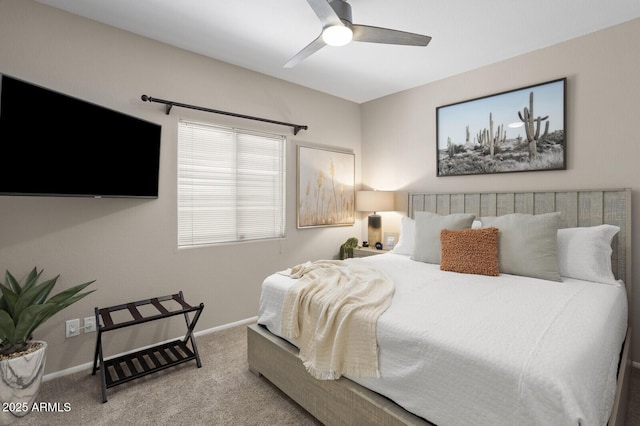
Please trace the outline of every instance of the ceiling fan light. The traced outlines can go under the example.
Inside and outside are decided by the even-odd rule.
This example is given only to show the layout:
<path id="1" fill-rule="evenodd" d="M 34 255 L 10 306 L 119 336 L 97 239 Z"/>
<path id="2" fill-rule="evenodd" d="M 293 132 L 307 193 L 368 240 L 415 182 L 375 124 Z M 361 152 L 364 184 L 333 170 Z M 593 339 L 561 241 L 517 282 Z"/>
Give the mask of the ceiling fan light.
<path id="1" fill-rule="evenodd" d="M 352 39 L 353 35 L 352 31 L 349 27 L 341 25 L 336 25 L 325 28 L 323 31 L 322 37 L 325 43 L 332 46 L 342 46 L 348 44 Z"/>

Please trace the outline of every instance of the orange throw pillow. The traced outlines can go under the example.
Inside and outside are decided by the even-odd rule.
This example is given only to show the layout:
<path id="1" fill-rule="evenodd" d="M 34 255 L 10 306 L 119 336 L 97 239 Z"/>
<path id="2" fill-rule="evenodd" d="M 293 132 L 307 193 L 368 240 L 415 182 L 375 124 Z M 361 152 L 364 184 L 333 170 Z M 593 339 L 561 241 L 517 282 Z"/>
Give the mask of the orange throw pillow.
<path id="1" fill-rule="evenodd" d="M 453 230 L 443 229 L 440 236 L 441 240 L 441 260 L 440 269 L 446 271 L 493 276 L 499 276 L 498 259 L 498 241 L 499 229 L 494 227 L 475 229 Z"/>

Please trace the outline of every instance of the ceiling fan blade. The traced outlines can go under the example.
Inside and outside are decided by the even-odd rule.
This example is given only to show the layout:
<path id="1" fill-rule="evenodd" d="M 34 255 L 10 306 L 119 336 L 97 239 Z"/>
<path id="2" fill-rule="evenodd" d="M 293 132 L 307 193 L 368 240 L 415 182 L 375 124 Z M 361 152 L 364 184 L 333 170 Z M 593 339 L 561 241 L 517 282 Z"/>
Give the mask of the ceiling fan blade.
<path id="1" fill-rule="evenodd" d="M 284 66 L 286 68 L 292 68 L 300 62 L 319 50 L 326 45 L 322 37 L 322 33 L 317 38 L 299 52 L 287 62 Z"/>
<path id="2" fill-rule="evenodd" d="M 353 24 L 351 28 L 353 32 L 353 41 L 402 45 L 423 46 L 427 46 L 431 40 L 431 37 L 423 35 L 395 30 L 384 28 L 362 25 Z"/>
<path id="3" fill-rule="evenodd" d="M 334 25 L 343 25 L 340 19 L 334 10 L 329 4 L 328 0 L 307 0 L 308 3 L 320 20 L 322 24 L 323 28 Z"/>

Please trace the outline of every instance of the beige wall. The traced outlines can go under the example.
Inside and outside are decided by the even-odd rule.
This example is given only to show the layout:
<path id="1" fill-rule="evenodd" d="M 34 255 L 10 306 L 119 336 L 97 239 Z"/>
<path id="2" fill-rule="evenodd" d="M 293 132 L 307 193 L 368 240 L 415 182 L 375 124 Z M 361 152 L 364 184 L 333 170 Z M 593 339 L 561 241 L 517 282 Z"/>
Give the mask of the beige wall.
<path id="1" fill-rule="evenodd" d="M 92 361 L 95 333 L 64 339 L 64 320 L 92 315 L 94 306 L 105 306 L 184 290 L 187 300 L 206 303 L 198 331 L 256 316 L 261 281 L 267 274 L 302 261 L 333 256 L 346 237 L 366 235 L 366 226 L 296 230 L 295 223 L 296 143 L 345 147 L 356 152 L 356 182 L 378 189 L 461 191 L 633 187 L 635 212 L 640 208 L 640 174 L 636 166 L 640 151 L 640 141 L 631 126 L 638 111 L 640 63 L 633 41 L 640 39 L 639 20 L 500 63 L 360 105 L 177 49 L 44 6 L 30 0 L 0 0 L 0 72 L 46 86 L 163 125 L 160 194 L 157 200 L 20 197 L 0 197 L 0 272 L 9 269 L 19 276 L 37 264 L 49 276 L 60 273 L 59 288 L 96 278 L 97 292 L 60 313 L 37 331 L 34 337 L 48 341 L 47 374 Z M 176 246 L 176 124 L 179 116 L 288 134 L 287 238 L 281 241 L 268 241 L 177 251 Z M 504 175 L 435 178 L 435 107 L 565 76 L 568 77 L 568 170 Z M 107 339 L 107 355 L 178 336 L 184 331 L 181 318 L 115 333 Z M 294 137 L 289 129 L 176 108 L 167 117 L 162 105 L 140 102 L 141 94 L 310 126 Z M 386 231 L 397 231 L 400 214 L 386 213 L 383 225 Z M 54 106 L 34 105 L 34 124 L 38 116 Z M 634 221 L 634 249 L 640 240 L 640 224 Z M 634 264 L 639 260 L 640 250 L 636 249 Z"/>
<path id="2" fill-rule="evenodd" d="M 629 187 L 633 189 L 633 264 L 640 264 L 640 140 L 637 129 L 640 94 L 640 60 L 637 43 L 640 38 L 640 18 L 627 23 L 505 61 L 362 104 L 363 151 L 362 156 L 362 184 L 382 189 L 453 192 L 476 191 L 612 188 Z M 567 171 L 556 171 L 450 177 L 436 177 L 435 118 L 436 107 L 551 80 L 567 76 Z M 632 304 L 636 309 L 633 340 L 634 360 L 640 360 L 640 272 L 636 269 Z M 383 225 L 387 231 L 397 230 L 400 214 L 386 214 Z"/>
<path id="3" fill-rule="evenodd" d="M 0 271 L 9 270 L 22 277 L 35 265 L 45 270 L 46 277 L 61 274 L 58 289 L 95 278 L 98 291 L 56 315 L 33 336 L 49 343 L 46 368 L 48 374 L 92 361 L 96 333 L 64 339 L 64 320 L 92 316 L 94 308 L 183 291 L 188 301 L 206 304 L 197 330 L 203 330 L 256 316 L 262 281 L 266 275 L 306 260 L 333 257 L 346 238 L 359 234 L 361 226 L 297 230 L 295 213 L 296 187 L 296 143 L 339 146 L 356 152 L 356 177 L 359 181 L 361 130 L 359 105 L 146 39 L 27 0 L 0 0 L 0 72 L 30 81 L 162 125 L 160 193 L 157 200 L 26 197 L 0 197 Z M 241 127 L 282 133 L 288 136 L 287 165 L 287 238 L 280 241 L 266 241 L 178 251 L 176 231 L 176 126 L 178 117 L 188 117 Z M 184 319 L 175 316 L 171 321 L 152 323 L 135 330 L 129 329 L 107 335 L 107 356 L 184 334 Z M 176 108 L 167 117 L 163 105 L 141 102 L 141 94 L 224 110 L 310 126 L 295 137 L 288 128 Z M 33 105 L 33 121 L 37 126 L 38 116 L 56 105 Z"/>

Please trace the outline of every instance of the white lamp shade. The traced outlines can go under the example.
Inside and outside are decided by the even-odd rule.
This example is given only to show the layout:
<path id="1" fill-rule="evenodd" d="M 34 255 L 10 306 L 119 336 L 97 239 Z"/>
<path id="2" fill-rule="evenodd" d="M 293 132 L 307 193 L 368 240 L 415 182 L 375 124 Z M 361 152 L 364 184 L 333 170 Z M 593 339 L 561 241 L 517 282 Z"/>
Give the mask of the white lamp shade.
<path id="1" fill-rule="evenodd" d="M 358 191 L 356 194 L 356 206 L 358 211 L 368 212 L 391 211 L 395 210 L 395 195 L 393 191 Z"/>

